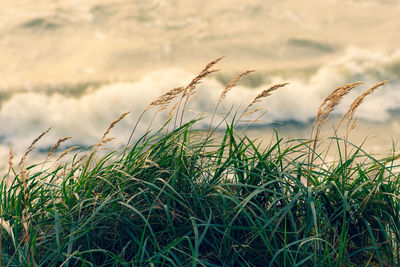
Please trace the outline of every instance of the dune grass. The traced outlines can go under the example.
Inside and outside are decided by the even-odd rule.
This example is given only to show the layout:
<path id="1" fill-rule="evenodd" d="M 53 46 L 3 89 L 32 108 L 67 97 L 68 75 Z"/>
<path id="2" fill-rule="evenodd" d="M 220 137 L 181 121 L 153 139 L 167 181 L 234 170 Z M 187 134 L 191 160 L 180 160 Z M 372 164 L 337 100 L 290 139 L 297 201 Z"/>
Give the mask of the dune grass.
<path id="1" fill-rule="evenodd" d="M 334 161 L 325 162 L 325 151 L 319 151 L 318 138 L 319 131 L 330 112 L 316 120 L 313 139 L 307 140 L 283 140 L 276 132 L 276 138 L 267 146 L 260 145 L 235 129 L 237 121 L 223 121 L 224 128 L 211 127 L 207 130 L 196 130 L 200 117 L 186 123 L 182 122 L 183 114 L 196 85 L 215 70 L 210 70 L 220 59 L 210 63 L 187 87 L 172 90 L 163 95 L 170 105 L 172 98 L 176 99 L 173 115 L 160 130 L 135 138 L 124 148 L 105 155 L 98 155 L 98 149 L 108 140 L 107 136 L 112 128 L 126 113 L 112 123 L 98 143 L 91 148 L 76 153 L 71 161 L 66 163 L 59 162 L 51 168 L 42 168 L 42 163 L 25 167 L 27 155 L 42 136 L 34 141 L 19 165 L 13 166 L 10 152 L 10 170 L 3 178 L 0 185 L 1 205 L 1 265 L 6 266 L 345 266 L 391 266 L 400 264 L 399 253 L 400 223 L 399 176 L 397 162 L 398 154 L 377 158 L 367 153 L 359 146 L 351 144 L 346 138 L 334 137 L 330 139 L 337 156 Z M 338 98 L 324 101 L 332 111 Z M 162 99 L 153 106 L 165 109 L 165 103 Z M 51 150 L 45 161 L 49 161 L 55 149 Z M 237 83 L 242 75 L 231 80 Z M 253 105 L 262 98 L 257 95 Z M 61 138 L 55 146 L 67 139 Z"/>

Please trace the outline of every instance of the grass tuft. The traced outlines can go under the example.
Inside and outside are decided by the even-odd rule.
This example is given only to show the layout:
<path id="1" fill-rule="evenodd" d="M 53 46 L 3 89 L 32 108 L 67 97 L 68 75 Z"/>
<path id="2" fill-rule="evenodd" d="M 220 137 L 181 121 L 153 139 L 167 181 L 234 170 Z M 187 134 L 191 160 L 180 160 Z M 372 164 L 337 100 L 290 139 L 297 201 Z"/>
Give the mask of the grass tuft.
<path id="1" fill-rule="evenodd" d="M 276 138 L 266 147 L 235 130 L 236 120 L 223 122 L 224 128 L 213 127 L 203 130 L 196 130 L 201 119 L 196 118 L 177 126 L 170 120 L 158 131 L 133 138 L 134 129 L 126 147 L 102 156 L 93 156 L 103 143 L 111 141 L 107 136 L 112 128 L 128 114 L 123 114 L 111 124 L 97 144 L 75 155 L 70 162 L 56 161 L 52 168 L 43 170 L 43 163 L 20 168 L 26 163 L 26 156 L 47 131 L 34 140 L 18 167 L 12 166 L 13 154 L 10 148 L 9 170 L 0 183 L 1 208 L 0 231 L 1 264 L 7 266 L 279 266 L 395 266 L 400 264 L 399 242 L 400 236 L 400 183 L 397 160 L 400 156 L 395 152 L 390 156 L 377 158 L 364 151 L 362 147 L 352 144 L 345 138 L 335 137 L 330 139 L 337 149 L 337 158 L 332 162 L 324 162 L 324 151 L 320 152 L 315 144 L 320 128 L 343 95 L 360 83 L 341 86 L 325 99 L 318 112 L 311 140 L 283 140 L 276 132 Z M 211 68 L 223 58 L 211 62 L 189 85 L 171 90 L 149 105 L 161 108 L 156 114 L 166 109 L 172 99 L 181 94 L 181 100 L 187 101 L 200 81 L 214 72 Z M 286 84 L 278 84 L 260 93 L 248 107 L 244 113 L 262 98 Z M 221 102 L 226 94 L 249 71 L 240 74 L 227 85 L 221 95 Z M 185 101 L 182 108 L 173 107 L 175 119 L 184 117 Z M 44 163 L 48 161 L 54 150 L 68 138 L 61 138 L 51 149 Z M 351 110 L 355 110 L 365 96 L 375 89 L 369 89 Z M 73 147 L 61 153 L 60 158 L 75 148 Z M 343 152 L 342 146 L 353 148 Z"/>

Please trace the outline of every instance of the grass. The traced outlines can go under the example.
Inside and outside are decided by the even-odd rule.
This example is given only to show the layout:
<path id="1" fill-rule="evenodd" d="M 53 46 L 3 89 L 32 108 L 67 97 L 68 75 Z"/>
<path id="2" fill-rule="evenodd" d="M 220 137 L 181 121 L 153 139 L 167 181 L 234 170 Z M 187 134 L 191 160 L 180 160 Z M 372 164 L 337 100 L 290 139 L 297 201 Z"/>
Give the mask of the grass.
<path id="1" fill-rule="evenodd" d="M 399 174 L 396 170 L 398 154 L 377 158 L 367 153 L 359 146 L 351 144 L 347 138 L 334 137 L 330 139 L 337 156 L 333 162 L 325 162 L 325 151 L 320 152 L 317 139 L 285 141 L 277 135 L 266 148 L 235 129 L 238 120 L 221 122 L 225 128 L 211 127 L 207 130 L 196 130 L 201 117 L 181 124 L 185 109 L 195 87 L 202 79 L 215 71 L 209 69 L 219 61 L 212 61 L 188 86 L 165 95 L 169 105 L 174 97 L 176 104 L 172 116 L 159 131 L 134 138 L 125 148 L 102 156 L 97 152 L 107 140 L 106 136 L 112 128 L 126 113 L 112 123 L 98 143 L 91 148 L 76 153 L 69 163 L 58 162 L 52 167 L 42 167 L 51 155 L 42 163 L 25 167 L 27 155 L 42 136 L 34 141 L 24 156 L 21 164 L 14 166 L 10 155 L 10 170 L 3 178 L 0 185 L 1 205 L 1 265 L 6 266 L 346 266 L 391 266 L 400 264 L 399 254 L 400 222 Z M 155 101 L 154 107 L 166 109 L 164 101 Z M 60 146 L 61 138 L 54 146 Z M 324 121 L 329 114 L 324 113 Z"/>

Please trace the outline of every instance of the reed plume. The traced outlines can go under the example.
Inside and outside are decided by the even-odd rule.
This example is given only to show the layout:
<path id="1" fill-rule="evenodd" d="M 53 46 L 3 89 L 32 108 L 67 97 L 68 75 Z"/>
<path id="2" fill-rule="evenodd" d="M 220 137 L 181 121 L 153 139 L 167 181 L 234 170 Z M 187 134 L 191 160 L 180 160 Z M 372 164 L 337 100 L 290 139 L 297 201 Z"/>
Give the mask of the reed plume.
<path id="1" fill-rule="evenodd" d="M 331 113 L 340 102 L 344 96 L 348 94 L 352 89 L 357 87 L 363 83 L 361 82 L 353 82 L 355 83 L 345 84 L 336 88 L 326 97 L 324 99 L 318 109 L 316 117 L 315 117 L 311 131 L 311 135 L 310 139 L 312 140 L 312 146 L 310 146 L 310 150 L 308 154 L 308 162 L 310 170 L 312 169 L 312 164 L 314 160 L 315 156 L 315 152 L 319 135 L 323 126 L 328 120 Z M 310 181 L 307 179 L 307 186 L 310 186 Z"/>
<path id="2" fill-rule="evenodd" d="M 45 161 L 46 163 L 53 154 L 56 149 L 64 142 L 72 138 L 71 136 L 66 136 L 68 137 L 65 137 L 58 139 L 58 141 L 53 145 L 48 154 Z"/>
<path id="3" fill-rule="evenodd" d="M 185 87 L 184 92 L 182 98 L 187 97 L 189 97 L 194 94 L 194 90 L 196 87 L 201 81 L 202 80 L 207 77 L 211 74 L 219 71 L 221 69 L 216 69 L 212 70 L 211 68 L 224 58 L 224 56 L 222 56 L 208 63 L 204 69 Z"/>
<path id="4" fill-rule="evenodd" d="M 226 85 L 222 93 L 221 94 L 219 99 L 217 105 L 221 103 L 224 98 L 225 98 L 227 94 L 232 88 L 236 86 L 239 81 L 245 76 L 253 72 L 255 72 L 255 70 L 248 70 L 239 74 L 228 83 Z"/>
<path id="5" fill-rule="evenodd" d="M 58 158 L 57 157 L 56 162 L 58 162 L 59 161 L 71 151 L 76 149 L 80 147 L 78 146 L 75 146 L 71 147 L 62 152 Z"/>
<path id="6" fill-rule="evenodd" d="M 313 124 L 311 132 L 311 137 L 314 134 L 314 149 L 315 149 L 316 143 L 322 127 L 328 120 L 331 113 L 340 102 L 342 98 L 350 92 L 353 88 L 357 87 L 363 83 L 360 82 L 356 82 L 354 83 L 346 84 L 338 87 L 329 94 L 323 101 L 319 107 L 318 111 Z M 315 135 L 314 132 L 314 128 L 315 130 Z"/>
<path id="7" fill-rule="evenodd" d="M 256 96 L 253 100 L 245 109 L 239 119 L 250 114 L 256 112 L 254 111 L 249 111 L 250 108 L 261 100 L 261 99 L 271 95 L 272 92 L 280 88 L 285 86 L 290 83 L 279 83 L 281 84 L 276 84 L 263 91 Z"/>
<path id="8" fill-rule="evenodd" d="M 167 115 L 168 120 L 172 119 L 172 118 L 177 107 L 179 103 L 180 102 L 176 102 L 172 108 L 170 110 Z"/>
<path id="9" fill-rule="evenodd" d="M 26 245 L 30 244 L 30 239 L 29 228 L 31 223 L 30 220 L 29 206 L 26 204 L 29 202 L 28 179 L 29 174 L 27 169 L 23 167 L 24 164 L 29 153 L 33 150 L 36 143 L 46 134 L 50 131 L 51 127 L 50 127 L 39 135 L 30 145 L 22 157 L 18 165 L 19 171 L 19 178 L 22 185 L 22 192 L 23 196 L 20 199 L 20 206 L 23 207 L 21 223 L 25 232 L 24 240 Z M 30 252 L 30 256 L 28 259 L 28 264 L 31 265 L 31 260 L 34 261 L 34 254 L 33 247 L 31 247 Z"/>
<path id="10" fill-rule="evenodd" d="M 172 100 L 178 96 L 178 95 L 184 91 L 185 87 L 178 87 L 168 91 L 168 92 L 162 95 L 156 100 L 151 103 L 150 102 L 150 106 L 159 106 L 159 108 L 154 114 L 150 122 L 146 131 L 146 133 L 150 131 L 152 124 L 158 113 L 164 110 L 165 110 Z M 170 113 L 172 112 L 174 111 L 170 111 Z M 144 137 L 143 142 L 145 139 Z"/>
<path id="11" fill-rule="evenodd" d="M 127 116 L 131 111 L 127 111 L 129 112 L 126 112 L 120 115 L 120 117 L 113 121 L 104 133 L 101 139 L 100 138 L 100 142 L 103 142 L 106 137 L 109 133 L 112 128 L 119 122 Z"/>
<path id="12" fill-rule="evenodd" d="M 181 93 L 185 90 L 185 87 L 178 87 L 170 90 L 165 93 L 150 103 L 141 114 L 136 122 L 136 123 L 132 130 L 129 138 L 127 144 L 128 146 L 130 142 L 137 127 L 143 116 L 147 111 L 153 107 L 159 106 L 159 108 L 153 117 L 153 120 L 159 111 L 160 112 L 166 109 L 166 108 L 174 98 L 175 98 Z M 169 114 L 173 112 L 173 110 L 171 110 L 168 115 L 169 118 Z"/>
<path id="13" fill-rule="evenodd" d="M 12 169 L 13 165 L 13 160 L 14 156 L 12 148 L 12 147 L 10 144 L 9 151 L 8 167 L 7 177 L 9 178 L 9 175 Z"/>
<path id="14" fill-rule="evenodd" d="M 353 129 L 355 125 L 356 119 L 354 116 L 357 109 L 363 102 L 365 98 L 366 97 L 372 93 L 378 88 L 382 86 L 391 81 L 392 80 L 387 80 L 380 82 L 371 87 L 366 90 L 359 96 L 355 99 L 347 111 L 343 116 L 340 122 L 338 128 L 347 116 L 348 117 L 347 128 L 349 128 Z"/>
<path id="15" fill-rule="evenodd" d="M 224 89 L 221 94 L 219 98 L 216 106 L 211 119 L 210 121 L 209 130 L 210 130 L 215 116 L 218 108 L 220 104 L 226 96 L 229 91 L 234 87 L 235 87 L 240 80 L 245 76 L 255 71 L 256 70 L 247 70 L 247 71 L 240 73 L 229 82 L 226 84 Z"/>
<path id="16" fill-rule="evenodd" d="M 182 125 L 183 119 L 184 114 L 187 103 L 190 99 L 195 93 L 195 89 L 198 84 L 205 78 L 212 74 L 213 73 L 217 72 L 221 69 L 210 69 L 225 57 L 223 56 L 222 56 L 208 63 L 204 69 L 186 86 L 180 99 L 179 102 L 177 109 L 177 114 L 179 113 L 180 107 L 181 104 L 184 98 L 186 98 L 183 104 L 183 106 L 181 114 L 180 125 Z M 174 128 L 176 127 L 176 119 L 175 121 Z"/>
<path id="17" fill-rule="evenodd" d="M 112 122 L 104 133 L 102 137 L 98 142 L 97 144 L 93 146 L 92 150 L 93 150 L 98 147 L 102 145 L 104 142 L 111 129 L 119 122 L 127 116 L 131 111 L 129 111 L 119 115 L 121 116 Z"/>
<path id="18" fill-rule="evenodd" d="M 89 164 L 90 161 L 94 155 L 97 149 L 101 146 L 107 142 L 111 141 L 112 139 L 111 140 L 106 138 L 109 133 L 114 126 L 128 115 L 131 111 L 129 111 L 120 115 L 120 117 L 119 117 L 112 122 L 104 133 L 102 137 L 92 148 L 90 154 L 89 158 L 88 156 L 87 164 Z M 61 158 L 61 154 L 58 159 L 55 161 L 57 161 Z M 72 148 L 68 151 L 66 151 L 67 154 Z M 74 149 L 76 148 L 75 146 Z M 64 156 L 63 154 L 62 156 Z M 129 145 L 129 142 L 128 143 Z"/>
<path id="19" fill-rule="evenodd" d="M 19 167 L 20 168 L 21 168 L 26 159 L 27 155 L 33 150 L 36 143 L 46 134 L 51 130 L 51 127 L 48 128 L 48 129 L 43 132 L 35 139 L 33 141 L 28 148 L 24 154 L 21 158 L 21 159 L 18 165 Z"/>
<path id="20" fill-rule="evenodd" d="M 175 97 L 177 97 L 180 93 L 184 91 L 185 87 L 178 87 L 170 90 L 159 97 L 155 100 L 150 103 L 146 109 L 149 109 L 154 106 L 160 106 L 159 111 L 161 111 L 165 109 Z"/>
<path id="21" fill-rule="evenodd" d="M 72 168 L 73 168 L 83 161 L 87 156 L 87 154 L 85 154 L 81 156 L 77 161 L 73 162 Z"/>

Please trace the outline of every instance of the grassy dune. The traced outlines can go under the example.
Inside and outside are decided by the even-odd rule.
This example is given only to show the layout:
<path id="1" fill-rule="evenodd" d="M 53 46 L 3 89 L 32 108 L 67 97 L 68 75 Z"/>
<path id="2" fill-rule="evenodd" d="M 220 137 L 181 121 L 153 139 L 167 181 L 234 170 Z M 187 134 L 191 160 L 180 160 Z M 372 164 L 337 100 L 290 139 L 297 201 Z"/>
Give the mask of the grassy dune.
<path id="1" fill-rule="evenodd" d="M 354 113 L 366 96 L 385 83 L 376 84 L 356 99 L 341 123 L 345 131 L 344 136 L 331 138 L 330 150 L 335 150 L 337 157 L 328 163 L 325 159 L 327 151 L 319 151 L 320 131 L 330 114 L 342 97 L 359 84 L 355 83 L 338 87 L 321 103 L 309 140 L 283 140 L 277 135 L 266 148 L 235 130 L 238 121 L 257 111 L 256 107 L 262 99 L 286 84 L 275 85 L 260 93 L 234 121 L 222 121 L 223 133 L 215 127 L 203 130 L 194 130 L 201 117 L 184 124 L 183 117 L 187 103 L 193 95 L 199 82 L 216 71 L 212 69 L 219 59 L 209 63 L 189 85 L 171 90 L 151 103 L 146 111 L 156 109 L 156 114 L 167 111 L 170 118 L 160 130 L 139 137 L 135 136 L 135 125 L 127 147 L 101 157 L 98 150 L 109 140 L 108 135 L 112 129 L 126 114 L 113 122 L 96 145 L 78 153 L 67 163 L 58 162 L 52 167 L 42 167 L 42 163 L 27 165 L 27 156 L 43 135 L 34 141 L 18 164 L 14 166 L 12 152 L 9 161 L 9 171 L 1 181 L 1 262 L 3 266 L 345 266 L 388 266 L 400 264 L 399 253 L 400 225 L 399 176 L 396 163 L 398 155 L 376 158 L 363 151 L 362 147 L 351 144 L 347 140 L 355 121 Z M 212 121 L 220 103 L 241 78 L 251 72 L 241 73 L 227 84 L 216 106 Z M 54 151 L 65 139 L 60 139 L 43 162 L 50 162 L 54 157 Z"/>

